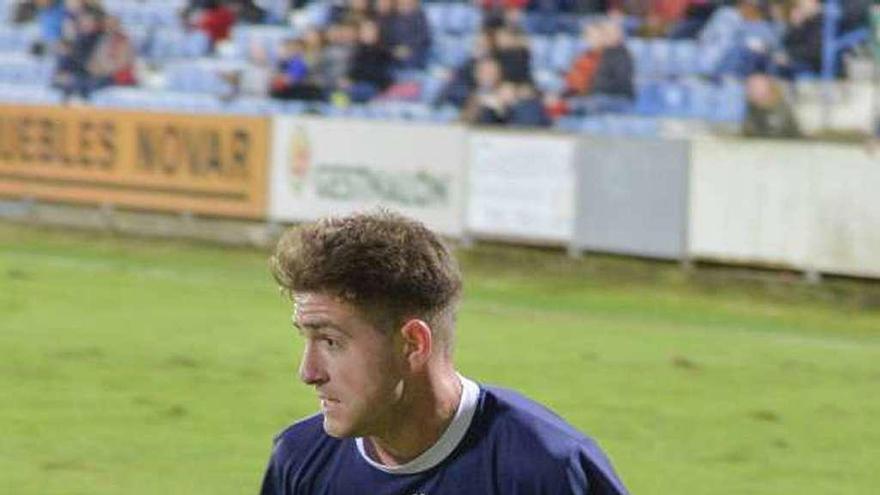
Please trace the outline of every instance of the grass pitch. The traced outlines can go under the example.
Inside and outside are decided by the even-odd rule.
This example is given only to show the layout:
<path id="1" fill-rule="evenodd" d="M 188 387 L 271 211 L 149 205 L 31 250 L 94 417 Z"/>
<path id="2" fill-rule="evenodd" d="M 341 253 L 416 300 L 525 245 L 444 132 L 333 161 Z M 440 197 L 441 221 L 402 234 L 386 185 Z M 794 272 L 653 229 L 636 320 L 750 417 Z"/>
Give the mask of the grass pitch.
<path id="1" fill-rule="evenodd" d="M 743 282 L 728 276 L 685 275 L 675 267 L 611 259 L 572 261 L 558 254 L 483 246 L 462 256 L 467 288 L 459 328 L 457 359 L 461 372 L 477 380 L 516 388 L 545 403 L 601 442 L 633 494 L 871 494 L 880 486 L 880 320 L 875 287 L 829 284 L 817 289 L 790 282 Z M 290 306 L 272 285 L 264 252 L 215 248 L 174 242 L 117 239 L 100 234 L 60 233 L 0 224 L 0 493 L 21 495 L 82 494 L 255 494 L 275 431 L 318 408 L 312 392 L 296 382 L 295 369 L 301 345 L 289 323 Z"/>

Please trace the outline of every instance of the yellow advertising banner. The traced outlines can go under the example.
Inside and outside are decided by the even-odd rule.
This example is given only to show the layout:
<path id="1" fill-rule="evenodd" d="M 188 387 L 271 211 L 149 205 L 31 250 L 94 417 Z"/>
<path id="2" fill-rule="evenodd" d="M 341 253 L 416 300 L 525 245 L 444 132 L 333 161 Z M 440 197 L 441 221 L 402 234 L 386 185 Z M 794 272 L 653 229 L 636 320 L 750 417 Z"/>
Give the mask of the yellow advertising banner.
<path id="1" fill-rule="evenodd" d="M 261 117 L 182 115 L 80 108 L 17 106 L 0 106 L 0 196 L 19 198 L 28 197 L 52 201 L 115 205 L 140 209 L 262 219 L 266 214 L 267 160 L 269 145 L 269 120 Z"/>

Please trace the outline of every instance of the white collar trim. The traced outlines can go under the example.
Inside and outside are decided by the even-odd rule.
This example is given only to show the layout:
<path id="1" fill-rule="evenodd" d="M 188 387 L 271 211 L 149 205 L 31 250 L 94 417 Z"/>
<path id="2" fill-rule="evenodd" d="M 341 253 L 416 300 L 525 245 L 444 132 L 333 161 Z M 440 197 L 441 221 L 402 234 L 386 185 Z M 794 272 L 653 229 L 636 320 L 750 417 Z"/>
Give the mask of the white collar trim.
<path id="1" fill-rule="evenodd" d="M 446 459 L 459 444 L 465 435 L 470 425 L 476 410 L 479 396 L 479 386 L 474 382 L 458 374 L 462 387 L 462 394 L 456 413 L 450 424 L 434 445 L 411 461 L 402 465 L 390 466 L 379 463 L 374 460 L 367 454 L 364 440 L 361 436 L 355 439 L 357 448 L 362 458 L 373 467 L 387 473 L 399 475 L 413 474 L 426 471 L 436 466 Z"/>

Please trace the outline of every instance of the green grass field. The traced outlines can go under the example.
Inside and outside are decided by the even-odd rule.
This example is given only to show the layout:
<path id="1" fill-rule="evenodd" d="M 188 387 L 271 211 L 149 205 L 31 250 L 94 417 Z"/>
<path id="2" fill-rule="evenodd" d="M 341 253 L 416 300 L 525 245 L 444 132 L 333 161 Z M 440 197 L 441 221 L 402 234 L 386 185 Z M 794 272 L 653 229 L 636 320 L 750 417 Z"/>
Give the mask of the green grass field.
<path id="1" fill-rule="evenodd" d="M 485 246 L 462 254 L 466 285 L 456 360 L 463 373 L 479 381 L 513 387 L 545 403 L 603 444 L 633 494 L 874 494 L 880 485 L 880 326 L 876 286 L 831 283 L 817 289 L 783 278 L 749 280 L 701 271 L 688 275 L 669 265 L 605 258 L 572 261 L 559 254 Z M 178 242 L 120 239 L 93 233 L 50 232 L 0 223 L 0 494 L 22 495 L 79 494 L 247 494 L 256 493 L 273 435 L 287 423 L 318 410 L 312 391 L 296 382 L 295 368 L 301 344 L 289 324 L 290 307 L 270 281 L 264 252 L 201 246 Z"/>

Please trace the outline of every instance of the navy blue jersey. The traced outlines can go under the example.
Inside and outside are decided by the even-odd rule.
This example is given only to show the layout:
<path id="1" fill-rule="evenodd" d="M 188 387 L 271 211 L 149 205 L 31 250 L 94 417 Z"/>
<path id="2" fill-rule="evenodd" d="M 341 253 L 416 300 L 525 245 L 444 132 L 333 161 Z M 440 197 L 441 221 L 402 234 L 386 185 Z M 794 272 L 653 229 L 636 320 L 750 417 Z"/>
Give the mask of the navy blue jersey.
<path id="1" fill-rule="evenodd" d="M 628 493 L 607 458 L 595 443 L 548 409 L 512 391 L 493 387 L 479 386 L 464 378 L 463 404 L 467 401 L 468 389 L 472 390 L 472 411 L 463 411 L 461 405 L 450 427 L 430 450 L 402 469 L 379 465 L 366 454 L 363 439 L 333 438 L 324 432 L 320 413 L 296 423 L 278 436 L 263 482 L 262 495 L 372 494 L 381 495 L 566 495 L 570 494 L 613 495 Z M 460 435 L 449 432 L 460 425 Z"/>

